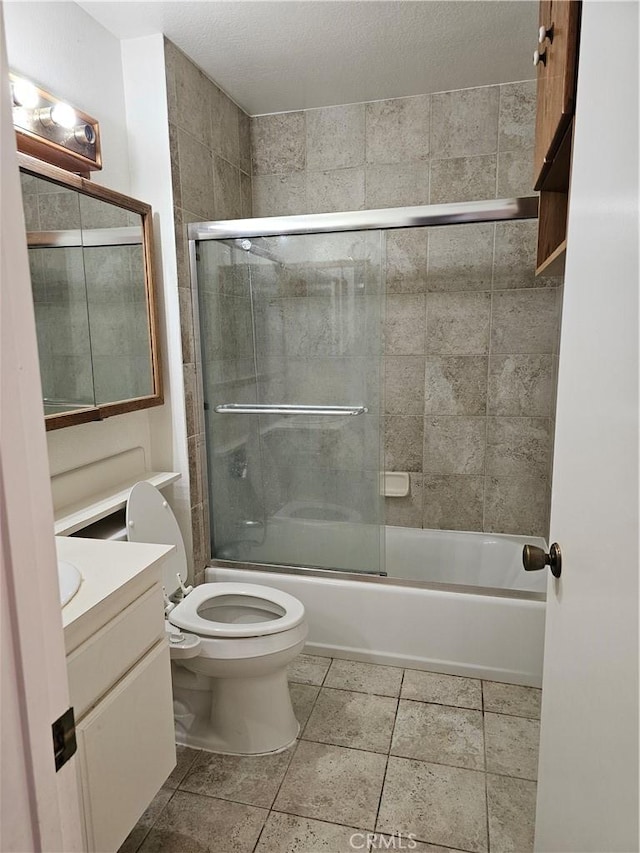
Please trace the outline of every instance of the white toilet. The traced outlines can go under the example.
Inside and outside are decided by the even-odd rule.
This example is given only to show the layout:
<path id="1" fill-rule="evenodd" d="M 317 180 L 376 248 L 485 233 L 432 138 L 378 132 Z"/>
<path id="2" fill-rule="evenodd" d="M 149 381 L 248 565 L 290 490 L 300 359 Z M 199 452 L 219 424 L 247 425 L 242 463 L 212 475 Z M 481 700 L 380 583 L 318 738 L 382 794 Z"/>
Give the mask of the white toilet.
<path id="1" fill-rule="evenodd" d="M 304 605 L 293 596 L 273 588 L 254 584 L 204 583 L 194 588 L 186 587 L 187 565 L 184 543 L 175 516 L 161 493 L 148 482 L 139 482 L 133 488 L 128 499 L 126 517 L 129 541 L 176 545 L 176 549 L 165 562 L 164 582 L 167 597 L 182 589 L 183 598 L 176 606 L 167 601 L 167 629 L 170 633 L 176 738 L 178 743 L 215 752 L 234 754 L 260 754 L 282 750 L 294 742 L 300 728 L 292 708 L 285 667 L 302 651 L 307 634 Z"/>

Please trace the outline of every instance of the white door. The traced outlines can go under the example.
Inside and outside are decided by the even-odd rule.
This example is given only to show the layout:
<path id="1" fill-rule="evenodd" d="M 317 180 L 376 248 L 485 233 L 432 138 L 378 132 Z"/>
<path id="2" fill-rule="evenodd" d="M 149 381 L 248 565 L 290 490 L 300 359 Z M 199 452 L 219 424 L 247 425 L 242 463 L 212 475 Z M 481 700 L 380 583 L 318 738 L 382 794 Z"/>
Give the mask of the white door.
<path id="1" fill-rule="evenodd" d="M 563 551 L 562 577 L 556 582 L 549 574 L 535 850 L 609 853 L 638 851 L 638 212 L 638 5 L 634 2 L 587 2 L 583 9 L 561 346 L 550 541 L 558 541 Z"/>
<path id="2" fill-rule="evenodd" d="M 11 853 L 18 851 L 81 851 L 82 845 L 74 758 L 55 773 L 51 724 L 67 709 L 69 700 L 61 614 L 59 605 L 51 493 L 50 489 L 33 306 L 27 256 L 25 230 L 9 98 L 9 83 L 0 3 L 0 474 L 0 642 L 2 646 L 0 708 L 0 851 Z"/>

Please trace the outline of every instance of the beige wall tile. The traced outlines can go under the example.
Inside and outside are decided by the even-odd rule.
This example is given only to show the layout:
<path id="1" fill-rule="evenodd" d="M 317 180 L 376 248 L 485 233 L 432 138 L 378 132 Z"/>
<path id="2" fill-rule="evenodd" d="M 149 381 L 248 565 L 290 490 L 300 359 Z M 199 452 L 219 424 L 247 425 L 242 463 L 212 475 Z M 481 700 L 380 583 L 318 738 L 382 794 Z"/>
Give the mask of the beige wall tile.
<path id="1" fill-rule="evenodd" d="M 240 108 L 238 114 L 239 157 L 238 165 L 240 169 L 248 175 L 250 175 L 252 170 L 251 153 L 251 118 Z"/>
<path id="2" fill-rule="evenodd" d="M 543 426 L 552 408 L 553 372 L 544 359 L 557 350 L 557 306 L 552 291 L 558 281 L 534 279 L 536 223 L 518 222 L 391 231 L 386 234 L 386 353 L 385 408 L 398 427 L 386 437 L 387 459 L 404 470 L 420 467 L 414 450 L 425 417 L 458 422 L 449 436 L 428 426 L 435 461 L 447 470 L 472 470 L 480 473 L 430 473 L 425 476 L 423 509 L 421 473 L 412 470 L 412 494 L 401 505 L 388 498 L 389 518 L 414 524 L 422 522 L 460 529 L 483 529 L 484 472 L 477 467 L 486 449 L 462 425 L 467 421 L 484 422 L 488 404 L 493 414 L 487 460 L 489 475 L 500 479 L 549 470 L 550 456 Z M 239 171 L 234 182 L 230 168 L 215 173 L 216 216 L 277 215 L 459 201 L 530 194 L 535 82 L 518 83 L 249 119 L 210 83 L 211 145 L 227 162 L 246 170 L 250 135 L 254 176 L 251 203 L 249 199 L 250 178 Z M 292 312 L 286 336 L 283 313 L 278 341 L 286 339 L 306 362 L 293 365 L 289 391 L 294 395 L 306 390 L 328 402 L 344 384 L 344 372 L 359 371 L 347 392 L 365 397 L 373 409 L 377 403 L 375 387 L 346 355 L 370 355 L 369 343 L 363 350 L 342 329 L 340 343 L 320 333 L 327 319 L 320 309 L 315 329 Z M 292 274 L 301 293 L 324 294 L 323 282 L 295 269 Z M 357 338 L 368 341 L 378 335 L 364 312 L 354 327 Z M 197 204 L 188 200 L 181 203 L 193 210 Z M 511 291 L 531 287 L 526 294 Z"/>
<path id="3" fill-rule="evenodd" d="M 486 421 L 485 417 L 439 416 L 430 416 L 425 419 L 424 448 L 424 458 L 423 469 L 425 473 L 436 474 L 484 474 L 486 438 Z"/>
<path id="4" fill-rule="evenodd" d="M 537 221 L 533 220 L 496 223 L 496 231 L 493 284 L 493 289 L 511 289 L 525 287 L 539 287 L 544 286 L 539 279 L 535 277 L 537 234 Z"/>
<path id="5" fill-rule="evenodd" d="M 419 96 L 371 102 L 366 104 L 366 163 L 385 164 L 396 164 L 429 158 L 430 95 Z"/>
<path id="6" fill-rule="evenodd" d="M 276 174 L 285 174 L 305 170 L 305 155 L 306 147 L 305 136 L 305 113 L 301 111 L 271 115 L 259 116 L 251 119 L 251 140 L 253 175 Z"/>
<path id="7" fill-rule="evenodd" d="M 396 165 L 384 165 L 368 166 L 366 170 L 366 207 L 370 209 L 428 204 L 429 198 L 429 173 L 428 162 L 415 162 Z"/>
<path id="8" fill-rule="evenodd" d="M 294 172 L 289 174 L 256 176 L 252 179 L 253 195 L 253 215 L 258 217 L 306 213 L 306 181 L 304 172 Z"/>
<path id="9" fill-rule="evenodd" d="M 429 474 L 424 476 L 424 493 L 423 498 L 424 520 L 422 525 L 426 528 L 458 530 L 483 530 L 483 494 L 484 484 L 482 476 L 467 476 L 433 475 Z"/>
<path id="10" fill-rule="evenodd" d="M 548 519 L 549 511 L 547 486 L 548 482 L 546 476 L 525 475 L 521 477 L 487 477 L 485 485 L 485 511 L 484 522 L 486 531 L 547 537 L 548 533 Z"/>
<path id="11" fill-rule="evenodd" d="M 352 104 L 348 105 L 306 110 L 306 130 L 307 170 L 322 171 L 361 166 L 364 164 L 365 144 L 365 104 Z"/>
<path id="12" fill-rule="evenodd" d="M 534 189 L 533 166 L 533 149 L 524 149 L 522 150 L 498 153 L 497 198 L 513 198 L 537 195 Z"/>
<path id="13" fill-rule="evenodd" d="M 551 408 L 553 385 L 553 357 L 549 355 L 491 355 L 489 362 L 488 401 L 488 413 L 494 415 L 536 417 L 550 417 Z"/>
<path id="14" fill-rule="evenodd" d="M 491 354 L 506 353 L 553 353 L 558 334 L 558 308 L 557 291 L 553 288 L 527 289 L 494 292 L 492 296 L 491 345 Z"/>
<path id="15" fill-rule="evenodd" d="M 312 213 L 359 210 L 364 207 L 365 190 L 364 183 L 364 171 L 361 167 L 356 169 L 342 169 L 320 172 L 307 172 L 306 181 L 306 203 L 305 212 Z"/>
<path id="16" fill-rule="evenodd" d="M 212 150 L 234 165 L 239 167 L 240 161 L 239 124 L 240 108 L 216 86 L 212 83 L 210 88 L 211 144 Z"/>
<path id="17" fill-rule="evenodd" d="M 436 158 L 445 158 L 493 154 L 497 151 L 499 102 L 500 90 L 498 85 L 439 93 L 432 95 L 431 138 L 431 157 Z"/>
<path id="18" fill-rule="evenodd" d="M 487 293 L 428 293 L 427 298 L 427 338 L 426 349 L 429 354 L 456 355 L 480 355 L 487 354 L 489 349 L 489 334 L 491 314 L 491 295 Z"/>
<path id="19" fill-rule="evenodd" d="M 426 319 L 426 303 L 424 294 L 404 294 L 386 296 L 385 315 L 385 352 L 389 355 L 424 355 L 425 347 Z"/>
<path id="20" fill-rule="evenodd" d="M 488 358 L 476 356 L 453 357 L 431 356 L 426 359 L 425 388 L 425 413 L 439 415 L 486 415 Z"/>
<path id="21" fill-rule="evenodd" d="M 519 82 L 500 85 L 500 106 L 498 148 L 499 152 L 528 150 L 532 147 L 532 143 L 535 133 L 536 108 L 536 80 Z"/>
<path id="22" fill-rule="evenodd" d="M 491 290 L 495 227 L 493 223 L 481 223 L 429 228 L 428 249 L 428 266 L 427 289 L 433 291 Z"/>
<path id="23" fill-rule="evenodd" d="M 206 147 L 211 148 L 211 126 L 209 108 L 212 84 L 199 68 L 170 42 L 165 42 L 165 56 L 167 60 L 170 116 L 170 121 L 202 142 Z"/>
<path id="24" fill-rule="evenodd" d="M 386 287 L 387 293 L 425 293 L 427 274 L 427 244 L 429 229 L 424 228 L 388 230 L 386 237 Z"/>
<path id="25" fill-rule="evenodd" d="M 424 420 L 422 416 L 397 416 L 387 415 L 385 419 L 384 464 L 385 470 L 392 471 L 402 471 L 421 472 L 423 461 L 423 442 Z"/>
<path id="26" fill-rule="evenodd" d="M 414 415 L 423 415 L 424 403 L 424 384 L 425 362 L 424 357 L 408 356 L 390 356 L 385 358 L 385 409 L 387 414 Z"/>
<path id="27" fill-rule="evenodd" d="M 240 171 L 240 189 L 241 211 L 242 218 L 249 218 L 253 216 L 252 187 L 252 182 L 250 176 Z"/>
<path id="28" fill-rule="evenodd" d="M 486 473 L 495 476 L 525 476 L 529 474 L 547 475 L 549 470 L 551 445 L 550 422 L 548 418 L 506 417 L 489 417 L 487 424 L 487 442 Z"/>
<path id="29" fill-rule="evenodd" d="M 178 134 L 178 142 L 182 204 L 184 208 L 192 211 L 205 220 L 213 219 L 215 215 L 213 184 L 213 165 L 210 150 L 191 135 L 179 129 Z"/>
<path id="30" fill-rule="evenodd" d="M 497 155 L 463 157 L 431 161 L 430 182 L 430 196 L 429 200 L 431 204 L 490 199 L 495 197 L 496 185 Z"/>
<path id="31" fill-rule="evenodd" d="M 242 217 L 242 208 L 240 178 L 240 173 L 238 169 L 214 153 L 213 158 L 213 167 L 215 214 L 216 219 L 237 219 Z"/>
<path id="32" fill-rule="evenodd" d="M 181 207 L 182 203 L 181 197 L 180 178 L 178 140 L 178 129 L 176 125 L 169 123 L 169 140 L 170 148 L 171 168 L 173 203 L 175 207 Z"/>

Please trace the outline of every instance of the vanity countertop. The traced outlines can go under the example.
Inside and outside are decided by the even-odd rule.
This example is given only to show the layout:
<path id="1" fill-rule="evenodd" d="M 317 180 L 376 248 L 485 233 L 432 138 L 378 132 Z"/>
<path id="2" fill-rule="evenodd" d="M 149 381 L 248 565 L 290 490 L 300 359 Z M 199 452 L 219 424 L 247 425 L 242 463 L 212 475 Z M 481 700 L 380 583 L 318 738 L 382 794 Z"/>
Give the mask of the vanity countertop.
<path id="1" fill-rule="evenodd" d="M 66 652 L 69 653 L 93 634 L 136 598 L 161 579 L 163 558 L 173 550 L 175 546 L 65 537 L 56 537 L 57 557 L 75 565 L 82 575 L 82 582 L 77 593 L 62 609 Z"/>

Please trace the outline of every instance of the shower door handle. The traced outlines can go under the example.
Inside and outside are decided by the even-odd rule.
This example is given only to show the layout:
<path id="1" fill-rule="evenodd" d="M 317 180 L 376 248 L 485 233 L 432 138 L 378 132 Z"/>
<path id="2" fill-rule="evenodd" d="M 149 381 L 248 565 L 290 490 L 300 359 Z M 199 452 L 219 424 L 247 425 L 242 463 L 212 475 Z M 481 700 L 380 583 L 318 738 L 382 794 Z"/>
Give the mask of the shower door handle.
<path id="1" fill-rule="evenodd" d="M 309 415 L 332 416 L 354 416 L 363 414 L 368 412 L 368 408 L 364 406 L 324 406 L 281 404 L 233 404 L 222 404 L 215 407 L 214 411 L 219 414 L 258 414 L 281 415 Z"/>

